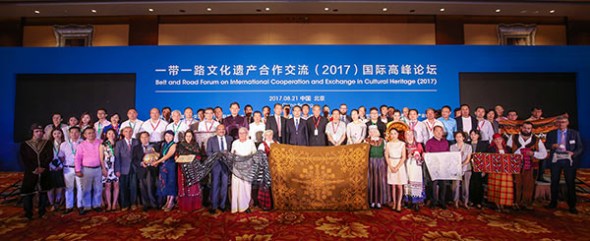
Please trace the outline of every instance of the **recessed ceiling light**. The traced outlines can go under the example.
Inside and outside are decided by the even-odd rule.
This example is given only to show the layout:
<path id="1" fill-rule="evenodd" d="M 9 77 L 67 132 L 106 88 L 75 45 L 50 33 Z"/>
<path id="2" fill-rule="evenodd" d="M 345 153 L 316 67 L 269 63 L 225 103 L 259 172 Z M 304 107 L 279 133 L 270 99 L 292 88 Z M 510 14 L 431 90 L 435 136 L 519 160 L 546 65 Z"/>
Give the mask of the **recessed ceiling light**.
<path id="1" fill-rule="evenodd" d="M 495 12 L 497 13 L 501 12 L 501 9 L 496 9 Z"/>
<path id="2" fill-rule="evenodd" d="M 268 6 L 267 8 L 266 6 L 265 11 L 270 11 L 271 10 Z"/>
<path id="3" fill-rule="evenodd" d="M 331 10 L 327 7 L 323 9 L 325 10 L 323 11 L 327 11 Z"/>
<path id="4" fill-rule="evenodd" d="M 209 7 L 205 9 L 207 10 L 205 11 L 211 12 L 212 10 L 213 9 Z"/>
<path id="5" fill-rule="evenodd" d="M 440 12 L 444 12 L 445 10 L 445 8 L 441 8 L 440 11 Z"/>
<path id="6" fill-rule="evenodd" d="M 388 11 L 388 8 L 383 8 L 382 11 L 384 12 Z"/>
<path id="7" fill-rule="evenodd" d="M 36 14 L 40 14 L 40 11 L 36 10 L 33 12 Z"/>
<path id="8" fill-rule="evenodd" d="M 93 13 L 97 13 L 97 10 L 92 9 L 91 12 Z"/>
<path id="9" fill-rule="evenodd" d="M 553 14 L 553 13 L 557 12 L 554 10 L 550 10 L 549 13 Z"/>
<path id="10" fill-rule="evenodd" d="M 154 12 L 154 9 L 150 8 L 147 10 L 150 12 Z"/>
<path id="11" fill-rule="evenodd" d="M 519 12 L 521 13 L 527 13 L 527 10 L 523 10 L 521 11 Z"/>

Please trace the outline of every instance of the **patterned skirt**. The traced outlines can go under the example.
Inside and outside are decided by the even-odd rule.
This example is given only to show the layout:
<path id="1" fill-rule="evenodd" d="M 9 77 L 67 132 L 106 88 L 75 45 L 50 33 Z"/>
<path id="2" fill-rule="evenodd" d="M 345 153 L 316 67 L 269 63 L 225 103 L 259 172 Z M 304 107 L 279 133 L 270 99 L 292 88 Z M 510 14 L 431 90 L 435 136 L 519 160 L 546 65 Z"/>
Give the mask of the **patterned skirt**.
<path id="1" fill-rule="evenodd" d="M 157 193 L 159 197 L 176 196 L 178 192 L 176 172 L 177 170 L 176 164 L 173 159 L 169 159 L 162 164 L 160 166 L 159 178 L 158 183 L 158 191 Z"/>
<path id="2" fill-rule="evenodd" d="M 514 189 L 513 178 L 512 174 L 494 173 L 489 174 L 488 181 L 488 191 L 487 193 L 488 201 L 495 203 L 498 205 L 512 206 L 514 202 Z"/>
<path id="3" fill-rule="evenodd" d="M 184 174 L 183 173 L 180 166 L 178 166 L 178 206 L 181 211 L 193 211 L 202 208 L 202 194 L 200 188 L 200 183 L 197 182 L 190 186 L 185 186 Z"/>
<path id="4" fill-rule="evenodd" d="M 374 203 L 385 204 L 391 202 L 391 190 L 390 186 L 387 182 L 387 165 L 384 158 L 370 158 L 369 163 L 369 203 Z"/>
<path id="5" fill-rule="evenodd" d="M 414 158 L 410 158 L 407 162 L 406 166 L 409 183 L 405 187 L 406 200 L 410 201 L 413 203 L 421 203 L 424 201 L 425 193 L 423 178 L 423 174 L 422 165 L 418 164 Z"/>
<path id="6" fill-rule="evenodd" d="M 268 187 L 263 186 L 258 189 L 258 191 L 257 196 L 259 205 L 263 210 L 267 211 L 272 209 L 272 200 L 271 189 Z"/>

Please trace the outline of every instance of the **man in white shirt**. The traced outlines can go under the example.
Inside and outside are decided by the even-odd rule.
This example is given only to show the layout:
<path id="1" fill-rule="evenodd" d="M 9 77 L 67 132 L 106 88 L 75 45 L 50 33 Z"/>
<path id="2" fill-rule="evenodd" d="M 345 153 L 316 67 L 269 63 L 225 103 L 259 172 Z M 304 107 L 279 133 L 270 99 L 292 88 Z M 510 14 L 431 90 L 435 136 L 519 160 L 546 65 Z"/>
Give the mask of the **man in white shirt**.
<path id="1" fill-rule="evenodd" d="M 68 118 L 68 122 L 67 126 L 63 127 L 62 130 L 64 137 L 66 141 L 69 140 L 69 129 L 72 127 L 77 126 L 79 125 L 79 121 L 78 117 L 74 116 L 72 116 Z"/>
<path id="2" fill-rule="evenodd" d="M 198 130 L 199 124 L 199 122 L 193 118 L 193 109 L 190 107 L 186 107 L 184 110 L 184 116 L 183 123 L 189 128 L 187 129 L 191 130 L 195 135 Z"/>
<path id="3" fill-rule="evenodd" d="M 434 136 L 433 132 L 435 126 L 442 126 L 444 131 L 444 127 L 443 123 L 435 118 L 436 117 L 435 112 L 433 108 L 428 108 L 426 111 L 427 120 L 422 121 L 424 129 L 422 132 L 423 136 L 424 135 L 422 139 L 425 140 L 429 140 Z"/>
<path id="4" fill-rule="evenodd" d="M 457 126 L 457 131 L 460 131 L 466 133 L 470 133 L 472 129 L 477 128 L 477 119 L 471 115 L 469 105 L 465 104 L 462 104 L 460 108 L 461 114 L 461 115 L 455 118 Z M 470 135 L 467 135 L 467 142 L 471 141 L 470 139 Z"/>
<path id="5" fill-rule="evenodd" d="M 410 129 L 410 130 L 414 131 L 415 141 L 418 143 L 426 144 L 424 143 L 429 140 L 424 138 L 430 135 L 423 133 L 427 131 L 426 130 L 425 124 L 422 122 L 418 121 L 418 111 L 415 109 L 410 109 L 408 113 L 408 119 L 409 117 L 408 125 Z"/>
<path id="6" fill-rule="evenodd" d="M 265 125 L 262 121 L 262 113 L 258 111 L 254 111 L 256 112 L 253 112 L 253 121 L 249 126 L 249 139 L 250 139 L 256 143 L 258 143 L 262 142 L 262 134 L 264 133 L 265 129 Z M 260 138 L 256 137 L 260 136 Z"/>
<path id="7" fill-rule="evenodd" d="M 107 117 L 107 112 L 105 108 L 99 108 L 97 111 L 97 115 L 98 121 L 94 124 L 94 128 L 96 132 L 96 137 L 97 139 L 101 139 L 102 135 L 103 132 L 104 134 L 104 128 L 112 124 L 106 119 Z"/>
<path id="8" fill-rule="evenodd" d="M 340 110 L 336 109 L 332 110 L 332 121 L 326 124 L 326 133 L 328 140 L 329 147 L 330 146 L 339 146 L 343 144 L 346 139 L 346 124 L 341 122 L 340 119 L 340 111 Z"/>
<path id="9" fill-rule="evenodd" d="M 179 141 L 183 139 L 184 135 L 184 133 L 188 130 L 188 126 L 182 121 L 181 120 L 181 114 L 179 110 L 173 110 L 171 116 L 172 122 L 167 125 L 166 130 L 170 130 L 174 132 L 174 142 L 178 143 Z"/>
<path id="10" fill-rule="evenodd" d="M 302 108 L 302 112 L 301 117 L 303 120 L 307 120 L 310 116 L 310 106 L 308 104 L 304 104 L 300 107 Z"/>
<path id="11" fill-rule="evenodd" d="M 205 149 L 206 149 L 207 141 L 209 138 L 215 135 L 217 127 L 220 123 L 212 119 L 213 118 L 214 112 L 212 108 L 207 108 L 204 112 L 204 120 L 200 122 L 199 121 L 198 128 L 196 135 L 196 141 Z"/>
<path id="12" fill-rule="evenodd" d="M 76 176 L 75 171 L 75 159 L 77 147 L 82 141 L 80 138 L 81 131 L 79 127 L 73 125 L 68 131 L 69 136 L 67 140 L 60 145 L 60 149 L 58 154 L 58 158 L 64 163 L 64 167 L 63 171 L 65 184 L 65 202 L 66 208 L 64 214 L 72 212 L 74 205 L 74 200 L 77 200 L 77 208 L 83 208 L 82 203 L 82 195 L 83 193 L 81 189 L 81 178 Z M 77 191 L 77 196 L 78 197 L 74 198 L 74 186 Z"/>
<path id="13" fill-rule="evenodd" d="M 478 106 L 475 111 L 476 118 L 478 122 L 477 125 L 477 130 L 479 130 L 481 134 L 481 140 L 487 142 L 491 142 L 493 134 L 494 135 L 495 134 L 493 128 L 492 124 L 487 120 L 485 119 L 485 115 L 486 111 L 484 107 L 480 106 Z"/>
<path id="14" fill-rule="evenodd" d="M 157 108 L 152 108 L 150 111 L 150 119 L 145 121 L 141 126 L 141 130 L 144 131 L 148 132 L 150 135 L 150 143 L 152 144 L 156 144 L 160 143 L 163 139 L 163 134 L 166 130 L 166 125 L 167 127 L 168 123 L 160 118 L 160 110 Z"/>
<path id="15" fill-rule="evenodd" d="M 132 130 L 132 138 L 135 139 L 137 138 L 137 135 L 140 131 L 143 123 L 143 121 L 137 119 L 138 115 L 137 111 L 135 108 L 132 108 L 128 109 L 127 114 L 128 120 L 122 123 L 121 126 L 121 130 L 126 127 L 130 127 Z"/>
<path id="16" fill-rule="evenodd" d="M 523 123 L 520 129 L 520 134 L 514 135 L 508 139 L 507 146 L 511 148 L 514 154 L 519 154 L 523 155 L 523 167 L 522 171 L 519 175 L 515 175 L 515 198 L 514 203 L 518 206 L 522 206 L 532 211 L 533 205 L 533 195 L 535 183 L 535 179 L 533 175 L 533 171 L 534 167 L 538 161 L 547 158 L 547 151 L 543 142 L 536 136 L 532 134 L 533 124 L 527 121 Z"/>

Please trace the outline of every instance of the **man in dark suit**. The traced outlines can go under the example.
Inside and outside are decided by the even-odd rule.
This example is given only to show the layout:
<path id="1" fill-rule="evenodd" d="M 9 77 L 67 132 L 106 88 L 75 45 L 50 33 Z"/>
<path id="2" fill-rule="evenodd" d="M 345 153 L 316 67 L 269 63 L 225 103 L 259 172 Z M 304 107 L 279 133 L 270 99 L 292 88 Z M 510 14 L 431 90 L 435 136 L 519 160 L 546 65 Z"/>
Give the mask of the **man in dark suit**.
<path id="1" fill-rule="evenodd" d="M 277 103 L 274 106 L 274 114 L 273 116 L 269 116 L 266 122 L 266 130 L 273 130 L 274 136 L 274 140 L 279 142 L 280 143 L 285 143 L 286 141 L 286 133 L 285 128 L 286 124 L 286 120 L 281 114 L 283 108 L 281 104 Z"/>
<path id="2" fill-rule="evenodd" d="M 309 146 L 327 146 L 327 141 L 325 131 L 326 126 L 328 122 L 326 117 L 321 116 L 321 111 L 320 106 L 316 104 L 312 108 L 313 116 L 307 119 L 308 142 Z"/>
<path id="3" fill-rule="evenodd" d="M 130 206 L 132 210 L 137 209 L 135 205 L 137 197 L 137 180 L 135 167 L 132 165 L 132 155 L 133 147 L 137 145 L 138 141 L 132 138 L 133 130 L 129 125 L 121 130 L 124 139 L 118 140 L 115 146 L 115 157 L 114 170 L 119 179 L 121 204 L 122 210 L 126 211 Z"/>
<path id="4" fill-rule="evenodd" d="M 347 125 L 348 123 L 352 122 L 352 120 L 351 116 L 349 116 L 347 112 L 348 110 L 348 109 L 347 105 L 343 103 L 344 104 L 341 104 L 339 109 L 341 114 L 340 120 L 345 124 Z"/>
<path id="5" fill-rule="evenodd" d="M 470 133 L 471 130 L 477 130 L 478 125 L 478 121 L 475 117 L 471 115 L 469 105 L 465 104 L 462 104 L 460 109 L 461 111 L 461 116 L 455 118 L 457 126 L 457 131 L 461 131 L 465 133 Z M 465 141 L 471 141 L 470 136 L 467 136 L 468 140 Z"/>
<path id="6" fill-rule="evenodd" d="M 306 121 L 301 117 L 301 107 L 297 105 L 293 107 L 293 118 L 289 119 L 286 124 L 286 128 L 287 143 L 292 145 L 307 146 L 308 144 L 308 137 Z"/>
<path id="7" fill-rule="evenodd" d="M 148 132 L 143 131 L 138 134 L 139 136 L 140 143 L 132 148 L 132 165 L 135 170 L 140 189 L 142 203 L 143 205 L 143 210 L 146 211 L 151 208 L 157 208 L 156 191 L 156 183 L 158 172 L 157 167 L 151 166 L 147 166 L 143 161 L 143 156 L 149 152 L 153 147 L 149 142 L 150 136 Z"/>
<path id="8" fill-rule="evenodd" d="M 557 117 L 557 123 L 558 129 L 550 132 L 547 135 L 545 146 L 550 150 L 549 162 L 551 173 L 551 201 L 547 208 L 552 209 L 556 208 L 558 199 L 559 189 L 559 183 L 562 170 L 563 170 L 567 188 L 567 201 L 570 213 L 577 214 L 578 212 L 576 208 L 576 192 L 575 188 L 576 170 L 579 163 L 579 158 L 583 151 L 583 146 L 581 138 L 578 132 L 572 129 L 568 129 L 569 121 L 566 117 Z"/>
<path id="9" fill-rule="evenodd" d="M 229 172 L 228 167 L 223 164 L 216 162 L 213 167 L 211 173 L 211 183 L 212 187 L 211 196 L 211 206 L 208 213 L 214 214 L 218 208 L 223 212 L 226 208 L 227 195 L 229 176 Z M 233 139 L 231 136 L 227 136 L 225 130 L 225 126 L 221 124 L 216 127 L 216 135 L 209 138 L 207 142 L 206 152 L 209 157 L 213 156 L 216 152 L 230 152 Z"/>

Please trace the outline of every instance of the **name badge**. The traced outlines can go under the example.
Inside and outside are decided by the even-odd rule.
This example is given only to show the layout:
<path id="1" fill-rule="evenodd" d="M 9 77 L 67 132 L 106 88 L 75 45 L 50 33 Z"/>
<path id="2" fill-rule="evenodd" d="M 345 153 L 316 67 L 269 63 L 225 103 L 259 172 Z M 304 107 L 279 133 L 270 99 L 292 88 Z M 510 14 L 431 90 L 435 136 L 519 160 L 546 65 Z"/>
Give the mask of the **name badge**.
<path id="1" fill-rule="evenodd" d="M 575 140 L 571 140 L 570 139 L 569 144 L 576 144 L 576 141 Z"/>
<path id="2" fill-rule="evenodd" d="M 315 129 L 314 131 L 314 135 L 317 136 L 318 134 L 318 129 Z"/>

